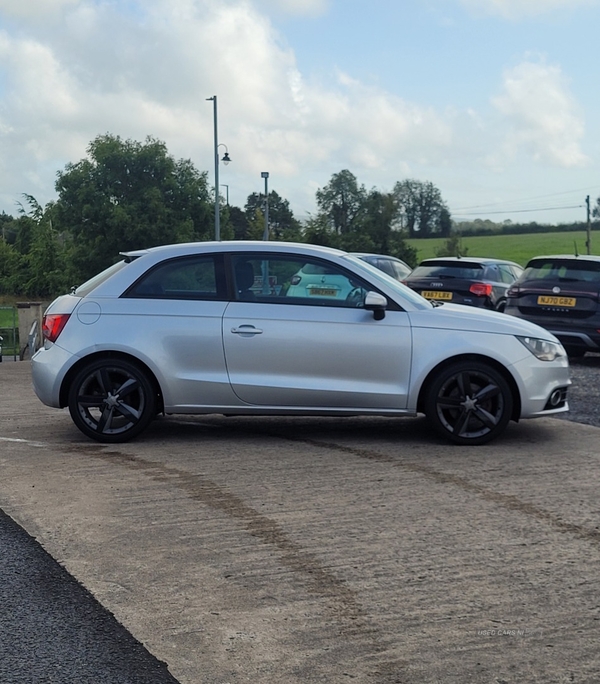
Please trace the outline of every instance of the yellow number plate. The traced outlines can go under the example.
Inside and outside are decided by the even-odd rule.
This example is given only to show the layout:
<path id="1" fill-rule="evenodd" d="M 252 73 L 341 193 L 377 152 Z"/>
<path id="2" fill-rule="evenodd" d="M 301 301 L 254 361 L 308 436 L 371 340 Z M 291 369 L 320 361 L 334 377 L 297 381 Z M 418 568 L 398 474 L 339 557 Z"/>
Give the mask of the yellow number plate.
<path id="1" fill-rule="evenodd" d="M 430 291 L 422 291 L 421 294 L 424 298 L 428 299 L 445 300 L 451 300 L 453 295 L 452 292 Z"/>
<path id="2" fill-rule="evenodd" d="M 537 303 L 543 306 L 568 307 L 576 307 L 576 298 L 556 296 L 538 296 Z"/>

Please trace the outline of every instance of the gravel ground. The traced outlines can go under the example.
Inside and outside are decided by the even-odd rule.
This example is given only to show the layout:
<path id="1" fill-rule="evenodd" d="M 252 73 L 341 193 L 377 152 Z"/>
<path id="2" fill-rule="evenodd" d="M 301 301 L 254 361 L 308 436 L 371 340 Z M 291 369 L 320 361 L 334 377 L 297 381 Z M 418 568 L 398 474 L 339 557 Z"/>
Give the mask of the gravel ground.
<path id="1" fill-rule="evenodd" d="M 572 421 L 600 427 L 600 354 L 592 354 L 588 353 L 582 359 L 570 359 L 572 385 L 569 390 L 569 401 L 570 411 L 566 414 L 562 414 L 559 418 Z"/>

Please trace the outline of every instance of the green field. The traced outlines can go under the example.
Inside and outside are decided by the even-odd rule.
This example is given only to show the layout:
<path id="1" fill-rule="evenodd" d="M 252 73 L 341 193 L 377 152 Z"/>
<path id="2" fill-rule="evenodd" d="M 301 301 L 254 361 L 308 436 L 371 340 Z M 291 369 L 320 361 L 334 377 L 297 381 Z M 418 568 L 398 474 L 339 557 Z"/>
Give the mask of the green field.
<path id="1" fill-rule="evenodd" d="M 18 330 L 14 330 L 16 326 L 18 329 L 18 318 L 15 309 L 11 308 L 0 308 L 0 336 L 4 338 L 2 345 L 2 350 L 5 357 L 18 353 L 18 345 L 15 338 L 16 336 L 18 340 Z M 6 307 L 6 304 L 0 304 L 0 307 Z"/>
<path id="2" fill-rule="evenodd" d="M 532 257 L 548 254 L 574 254 L 577 247 L 579 254 L 586 254 L 586 231 L 578 232 L 563 232 L 514 235 L 502 235 L 465 237 L 461 239 L 463 250 L 467 249 L 466 256 L 479 257 L 491 257 L 508 259 L 523 265 Z M 405 242 L 417 250 L 417 261 L 436 256 L 436 251 L 445 245 L 447 239 L 442 238 L 410 239 Z M 600 254 L 600 235 L 591 232 L 591 254 Z"/>
<path id="3" fill-rule="evenodd" d="M 13 320 L 14 320 L 16 325 L 18 325 L 18 318 L 15 312 L 13 315 L 14 308 L 1 308 L 5 305 L 0 305 L 0 328 L 4 329 L 13 327 Z M 12 318 L 14 314 L 15 319 Z"/>

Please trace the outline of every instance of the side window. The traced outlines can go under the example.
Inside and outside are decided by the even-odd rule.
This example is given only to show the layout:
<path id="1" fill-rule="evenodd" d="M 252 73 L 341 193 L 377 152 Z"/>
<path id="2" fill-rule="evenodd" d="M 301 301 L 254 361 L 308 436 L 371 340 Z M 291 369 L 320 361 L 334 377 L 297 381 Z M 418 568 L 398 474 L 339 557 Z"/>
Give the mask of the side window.
<path id="1" fill-rule="evenodd" d="M 243 301 L 255 301 L 267 303 L 276 303 L 344 307 L 359 307 L 363 305 L 367 288 L 353 276 L 330 262 L 291 255 L 274 255 L 246 254 L 232 256 L 234 284 L 237 299 Z"/>
<path id="2" fill-rule="evenodd" d="M 392 277 L 396 277 L 396 273 L 394 269 L 394 263 L 389 260 L 383 259 L 379 259 L 376 265 L 381 270 Z"/>
<path id="3" fill-rule="evenodd" d="M 503 265 L 498 266 L 500 277 L 500 281 L 504 283 L 509 284 L 513 282 L 515 278 L 511 269 L 507 266 Z"/>
<path id="4" fill-rule="evenodd" d="M 519 278 L 522 274 L 524 269 L 513 266 L 512 268 L 511 266 L 511 271 L 513 275 L 515 280 Z"/>
<path id="5" fill-rule="evenodd" d="M 188 257 L 170 260 L 154 268 L 137 281 L 125 294 L 126 297 L 143 298 L 178 299 L 221 299 L 220 292 L 224 293 L 224 285 L 219 286 L 219 282 L 223 280 L 222 269 L 212 255 L 203 255 L 195 257 Z"/>
<path id="6" fill-rule="evenodd" d="M 404 280 L 408 276 L 410 272 L 410 268 L 405 267 L 401 264 L 397 262 L 392 262 L 395 275 L 396 279 L 400 280 Z"/>

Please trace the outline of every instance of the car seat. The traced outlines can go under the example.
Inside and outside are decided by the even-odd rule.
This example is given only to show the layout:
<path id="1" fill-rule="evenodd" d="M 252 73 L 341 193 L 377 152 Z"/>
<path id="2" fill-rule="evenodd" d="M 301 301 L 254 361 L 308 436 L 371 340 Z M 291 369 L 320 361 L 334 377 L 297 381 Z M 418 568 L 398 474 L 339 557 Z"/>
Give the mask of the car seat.
<path id="1" fill-rule="evenodd" d="M 255 295 L 250 288 L 254 285 L 254 270 L 252 264 L 248 262 L 240 262 L 236 264 L 235 268 L 236 290 L 238 295 L 238 299 L 245 301 L 250 301 L 255 300 Z"/>

